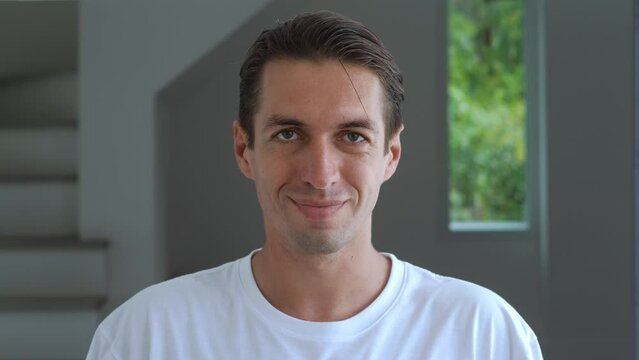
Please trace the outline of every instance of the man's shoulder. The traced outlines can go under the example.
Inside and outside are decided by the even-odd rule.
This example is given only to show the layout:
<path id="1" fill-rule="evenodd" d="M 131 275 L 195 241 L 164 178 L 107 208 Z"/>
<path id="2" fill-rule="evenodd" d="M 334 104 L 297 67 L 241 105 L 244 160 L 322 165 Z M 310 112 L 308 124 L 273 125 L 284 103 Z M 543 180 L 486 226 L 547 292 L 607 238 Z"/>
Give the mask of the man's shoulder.
<path id="1" fill-rule="evenodd" d="M 404 318 L 409 318 L 412 327 L 425 334 L 449 334 L 450 336 L 437 338 L 438 344 L 445 343 L 459 351 L 457 358 L 464 358 L 467 353 L 480 354 L 479 358 L 509 358 L 542 359 L 536 335 L 516 310 L 502 297 L 486 287 L 467 281 L 452 277 L 439 275 L 428 270 L 407 263 L 401 305 L 396 307 Z"/>
<path id="2" fill-rule="evenodd" d="M 494 322 L 498 320 L 504 323 L 508 323 L 518 326 L 525 323 L 517 311 L 503 298 L 492 290 L 478 284 L 452 277 L 440 275 L 426 269 L 406 263 L 405 295 L 412 301 L 416 300 L 424 306 L 430 306 L 445 314 L 455 314 L 460 317 L 473 318 L 479 321 Z"/>
<path id="3" fill-rule="evenodd" d="M 138 292 L 112 312 L 104 321 L 100 327 L 121 326 L 128 323 L 135 324 L 147 321 L 172 321 L 173 317 L 177 318 L 200 308 L 213 311 L 217 308 L 223 308 L 233 301 L 231 289 L 235 286 L 234 282 L 237 276 L 237 263 L 241 260 L 237 260 L 213 268 L 181 276 L 152 285 Z"/>
<path id="4" fill-rule="evenodd" d="M 217 331 L 213 325 L 224 321 L 230 308 L 236 303 L 238 284 L 238 264 L 241 259 L 217 267 L 178 277 L 150 286 L 140 291 L 114 310 L 99 326 L 94 337 L 88 358 L 102 359 L 104 355 L 114 353 L 123 358 L 147 358 L 151 349 L 163 349 L 167 340 L 182 336 L 189 338 L 200 332 L 204 333 Z"/>
<path id="5" fill-rule="evenodd" d="M 406 279 L 406 294 L 412 301 L 416 301 L 424 306 L 432 306 L 439 313 L 448 315 L 448 319 L 452 320 L 456 318 L 463 321 L 471 319 L 479 324 L 488 324 L 514 327 L 516 331 L 529 332 L 528 326 L 518 312 L 503 298 L 493 291 L 483 286 L 467 281 L 452 277 L 440 275 L 414 265 L 408 264 Z"/>
<path id="6" fill-rule="evenodd" d="M 466 304 L 497 303 L 506 303 L 501 297 L 491 290 L 480 285 L 464 280 L 448 276 L 441 275 L 421 267 L 406 263 L 406 282 L 407 290 L 428 296 L 430 298 L 437 298 L 441 297 L 454 302 L 460 302 Z"/>
<path id="7" fill-rule="evenodd" d="M 191 297 L 208 296 L 214 296 L 220 293 L 220 290 L 227 286 L 235 280 L 237 260 L 216 267 L 176 277 L 145 288 L 131 298 L 131 302 L 140 302 L 144 303 L 153 302 L 160 300 L 169 301 L 175 301 Z"/>

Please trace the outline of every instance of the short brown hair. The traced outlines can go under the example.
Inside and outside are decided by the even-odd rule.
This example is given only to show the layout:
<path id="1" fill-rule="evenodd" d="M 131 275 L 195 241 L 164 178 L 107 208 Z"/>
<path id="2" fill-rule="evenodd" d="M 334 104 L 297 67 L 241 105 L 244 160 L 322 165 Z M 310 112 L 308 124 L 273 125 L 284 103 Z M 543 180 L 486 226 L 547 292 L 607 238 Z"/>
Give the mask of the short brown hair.
<path id="1" fill-rule="evenodd" d="M 362 24 L 337 13 L 326 11 L 301 14 L 274 27 L 263 31 L 252 45 L 240 70 L 240 89 L 239 122 L 248 135 L 248 145 L 251 149 L 254 144 L 254 117 L 260 94 L 260 82 L 264 66 L 270 60 L 287 58 L 319 60 L 328 59 L 336 59 L 342 62 L 362 66 L 376 73 L 384 89 L 387 100 L 385 126 L 385 148 L 388 148 L 389 139 L 402 127 L 400 105 L 404 98 L 403 78 L 392 56 L 376 35 Z"/>

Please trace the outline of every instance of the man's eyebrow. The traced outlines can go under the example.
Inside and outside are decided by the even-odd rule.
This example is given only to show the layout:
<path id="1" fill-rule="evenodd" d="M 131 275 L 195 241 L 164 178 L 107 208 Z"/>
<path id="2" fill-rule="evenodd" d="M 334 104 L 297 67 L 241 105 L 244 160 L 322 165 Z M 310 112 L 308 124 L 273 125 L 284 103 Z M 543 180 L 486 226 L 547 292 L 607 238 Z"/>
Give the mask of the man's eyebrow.
<path id="1" fill-rule="evenodd" d="M 275 127 L 292 127 L 305 128 L 308 126 L 303 122 L 294 118 L 278 115 L 274 115 L 267 119 L 264 129 L 267 129 Z M 368 130 L 377 133 L 377 130 L 373 123 L 367 119 L 356 119 L 339 124 L 338 127 L 341 130 L 346 129 L 359 128 Z"/>
<path id="2" fill-rule="evenodd" d="M 274 115 L 267 119 L 264 129 L 268 129 L 274 127 L 278 127 L 291 126 L 303 128 L 307 126 L 301 121 L 297 119 L 283 116 L 279 115 Z"/>
<path id="3" fill-rule="evenodd" d="M 361 128 L 366 129 L 370 131 L 377 132 L 377 131 L 376 127 L 372 124 L 372 122 L 367 119 L 363 119 L 359 120 L 354 120 L 343 123 L 338 126 L 340 129 Z"/>

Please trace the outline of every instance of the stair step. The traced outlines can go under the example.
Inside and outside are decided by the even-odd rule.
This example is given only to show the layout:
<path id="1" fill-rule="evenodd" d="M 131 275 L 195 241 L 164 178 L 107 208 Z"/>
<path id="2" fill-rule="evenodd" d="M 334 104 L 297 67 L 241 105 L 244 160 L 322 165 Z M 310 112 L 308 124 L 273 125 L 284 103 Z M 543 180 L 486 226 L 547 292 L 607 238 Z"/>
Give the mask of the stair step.
<path id="1" fill-rule="evenodd" d="M 48 236 L 36 235 L 28 235 L 0 236 L 0 250 L 13 248 L 22 249 L 27 249 L 32 248 L 41 249 L 45 248 L 62 249 L 66 248 L 73 249 L 107 249 L 109 245 L 108 241 L 101 239 L 90 239 L 80 240 L 77 234 L 67 234 L 63 235 Z"/>
<path id="2" fill-rule="evenodd" d="M 73 127 L 50 127 L 46 128 L 20 129 L 0 129 L 0 179 L 6 176 L 34 175 L 38 176 L 49 175 L 72 174 L 76 173 L 77 156 L 78 150 L 76 133 L 77 129 Z"/>
<path id="3" fill-rule="evenodd" d="M 0 1 L 0 40 L 2 52 L 0 59 L 0 78 L 14 77 L 68 70 L 77 68 L 78 52 L 78 1 Z"/>
<path id="4" fill-rule="evenodd" d="M 107 286 L 107 243 L 103 241 L 78 241 L 72 238 L 54 237 L 39 237 L 24 236 L 20 237 L 0 237 L 0 299 L 5 301 L 30 298 L 31 303 L 52 298 L 63 299 L 70 297 L 76 299 L 98 298 L 106 296 Z"/>
<path id="5" fill-rule="evenodd" d="M 19 311 L 34 310 L 40 311 L 45 310 L 71 310 L 90 309 L 95 310 L 100 308 L 104 303 L 106 298 L 102 296 L 66 296 L 50 297 L 40 296 L 36 297 L 32 296 L 0 296 L 0 311 L 17 310 Z"/>
<path id="6" fill-rule="evenodd" d="M 0 127 L 13 128 L 59 125 L 73 125 L 77 120 L 77 76 L 75 71 L 23 79 L 16 79 L 0 84 Z"/>
<path id="7" fill-rule="evenodd" d="M 77 129 L 77 121 L 74 117 L 73 119 L 51 119 L 47 120 L 43 119 L 30 121 L 17 119 L 0 119 L 0 129 L 4 130 L 11 129 L 27 129 L 50 128 L 62 128 Z M 21 0 L 26 1 L 28 0 Z"/>
<path id="8" fill-rule="evenodd" d="M 107 287 L 106 260 L 108 244 L 105 240 L 98 239 L 81 241 L 72 234 L 64 236 L 0 236 L 0 359 L 81 359 L 85 358 L 93 334 L 101 318 L 98 308 L 104 303 Z"/>
<path id="9" fill-rule="evenodd" d="M 24 359 L 28 360 L 43 359 L 84 359 L 87 354 L 93 334 L 99 323 L 100 316 L 98 311 L 94 309 L 66 309 L 44 310 L 0 310 L 0 359 Z"/>
<path id="10" fill-rule="evenodd" d="M 27 183 L 0 183 L 0 235 L 57 235 L 74 233 L 77 228 L 77 187 L 75 183 L 64 182 L 54 183 L 42 183 L 31 182 Z"/>
<path id="11" fill-rule="evenodd" d="M 78 178 L 76 174 L 69 173 L 65 174 L 0 174 L 0 183 L 41 183 L 64 182 L 68 182 L 72 183 L 77 182 Z"/>

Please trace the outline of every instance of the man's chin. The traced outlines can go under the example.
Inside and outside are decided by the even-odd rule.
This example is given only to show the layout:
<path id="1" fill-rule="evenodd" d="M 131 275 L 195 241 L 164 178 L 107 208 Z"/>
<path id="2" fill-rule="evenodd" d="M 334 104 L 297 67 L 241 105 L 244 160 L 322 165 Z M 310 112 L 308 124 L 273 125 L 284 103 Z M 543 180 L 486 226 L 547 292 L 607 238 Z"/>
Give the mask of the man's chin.
<path id="1" fill-rule="evenodd" d="M 334 233 L 323 232 L 325 233 L 302 234 L 298 234 L 291 239 L 294 244 L 302 253 L 312 255 L 328 255 L 333 254 L 341 250 L 345 246 L 346 242 L 342 234 L 338 235 Z"/>

